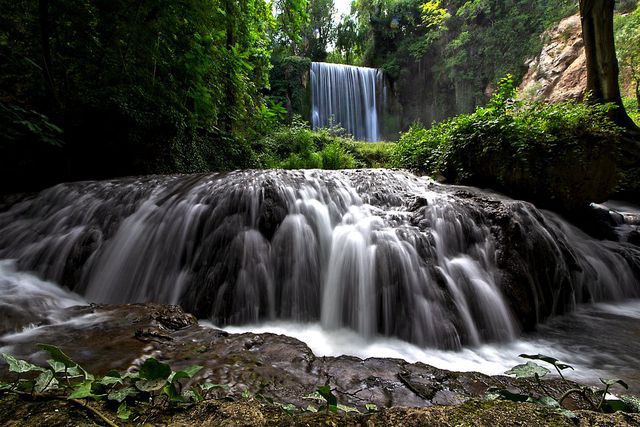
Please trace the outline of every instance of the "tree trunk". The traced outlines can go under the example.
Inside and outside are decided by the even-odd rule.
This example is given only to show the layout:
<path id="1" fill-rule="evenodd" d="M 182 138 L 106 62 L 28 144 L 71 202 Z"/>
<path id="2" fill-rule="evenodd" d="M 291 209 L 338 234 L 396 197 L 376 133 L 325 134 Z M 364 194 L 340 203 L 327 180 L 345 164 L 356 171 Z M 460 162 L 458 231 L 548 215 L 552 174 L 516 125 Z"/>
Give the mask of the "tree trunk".
<path id="1" fill-rule="evenodd" d="M 610 112 L 611 119 L 619 125 L 637 132 L 638 129 L 626 113 L 622 102 L 618 80 L 619 76 L 619 69 L 615 50 L 613 21 L 615 0 L 580 0 L 580 9 L 587 66 L 587 89 L 590 93 L 594 102 L 613 103 L 619 106 Z"/>

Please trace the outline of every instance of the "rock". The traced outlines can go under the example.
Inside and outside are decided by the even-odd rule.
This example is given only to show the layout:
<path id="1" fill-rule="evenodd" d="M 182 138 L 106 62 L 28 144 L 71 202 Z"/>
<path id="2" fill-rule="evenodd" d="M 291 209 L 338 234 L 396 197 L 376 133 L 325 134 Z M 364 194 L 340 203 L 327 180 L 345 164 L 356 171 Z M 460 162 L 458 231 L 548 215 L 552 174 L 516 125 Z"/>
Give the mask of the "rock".
<path id="1" fill-rule="evenodd" d="M 552 102 L 556 102 L 581 99 L 586 89 L 587 70 L 586 65 L 586 58 L 582 36 L 580 16 L 575 15 L 564 19 L 554 27 L 542 35 L 543 47 L 541 53 L 536 57 L 531 59 L 527 64 L 529 68 L 520 86 L 520 93 L 523 98 L 531 100 L 544 100 Z"/>

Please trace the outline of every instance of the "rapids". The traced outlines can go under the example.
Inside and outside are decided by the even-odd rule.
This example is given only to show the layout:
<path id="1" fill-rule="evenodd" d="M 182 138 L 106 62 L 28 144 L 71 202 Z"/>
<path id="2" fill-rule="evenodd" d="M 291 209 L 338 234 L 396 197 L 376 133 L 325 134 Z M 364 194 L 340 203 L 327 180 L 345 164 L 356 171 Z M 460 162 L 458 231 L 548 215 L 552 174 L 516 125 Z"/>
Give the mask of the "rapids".
<path id="1" fill-rule="evenodd" d="M 443 185 L 400 171 L 381 170 L 311 171 L 243 171 L 226 174 L 129 178 L 110 181 L 61 184 L 29 197 L 0 213 L 0 298 L 2 306 L 44 307 L 47 311 L 81 301 L 107 303 L 150 302 L 177 304 L 220 327 L 279 323 L 319 325 L 322 331 L 349 331 L 367 342 L 386 337 L 407 342 L 418 347 L 451 350 L 498 342 L 507 344 L 551 315 L 566 313 L 582 303 L 624 301 L 639 296 L 640 251 L 631 243 L 595 240 L 553 213 L 537 210 L 533 205 L 475 189 Z M 36 297 L 14 291 L 24 271 L 33 272 L 39 279 L 24 286 Z M 628 234 L 630 225 L 623 220 L 617 229 Z M 74 292 L 61 294 L 60 285 Z"/>

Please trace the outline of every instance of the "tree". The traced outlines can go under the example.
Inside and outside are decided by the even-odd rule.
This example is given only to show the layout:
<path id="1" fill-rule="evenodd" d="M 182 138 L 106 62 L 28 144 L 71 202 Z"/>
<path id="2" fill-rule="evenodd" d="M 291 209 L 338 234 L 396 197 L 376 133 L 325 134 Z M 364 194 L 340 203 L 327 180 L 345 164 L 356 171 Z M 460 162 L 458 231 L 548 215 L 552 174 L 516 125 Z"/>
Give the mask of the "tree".
<path id="1" fill-rule="evenodd" d="M 322 61 L 326 60 L 327 54 L 327 47 L 333 41 L 334 33 L 334 29 L 333 16 L 335 11 L 334 4 L 334 0 L 310 0 L 310 19 L 305 31 L 305 36 L 307 43 L 306 56 L 310 57 L 313 61 Z"/>
<path id="2" fill-rule="evenodd" d="M 617 18 L 616 44 L 616 48 L 623 77 L 629 77 L 633 82 L 635 86 L 635 94 L 640 112 L 640 7 L 631 14 Z"/>
<path id="3" fill-rule="evenodd" d="M 580 0 L 580 10 L 587 65 L 587 89 L 595 102 L 612 103 L 618 107 L 610 111 L 611 118 L 618 124 L 626 128 L 637 130 L 637 128 L 625 111 L 622 101 L 619 84 L 619 68 L 615 50 L 614 35 L 614 14 L 615 0 Z"/>
<path id="4" fill-rule="evenodd" d="M 345 62 L 348 64 L 352 64 L 354 60 L 354 57 L 359 50 L 360 39 L 360 35 L 358 31 L 357 24 L 351 16 L 345 16 L 340 23 L 336 27 L 335 36 L 335 47 L 344 57 Z"/>
<path id="5" fill-rule="evenodd" d="M 276 31 L 274 35 L 274 39 L 275 43 L 284 48 L 291 54 L 296 55 L 300 55 L 303 51 L 303 30 L 309 23 L 309 0 L 276 0 L 274 4 L 275 8 L 276 22 Z"/>

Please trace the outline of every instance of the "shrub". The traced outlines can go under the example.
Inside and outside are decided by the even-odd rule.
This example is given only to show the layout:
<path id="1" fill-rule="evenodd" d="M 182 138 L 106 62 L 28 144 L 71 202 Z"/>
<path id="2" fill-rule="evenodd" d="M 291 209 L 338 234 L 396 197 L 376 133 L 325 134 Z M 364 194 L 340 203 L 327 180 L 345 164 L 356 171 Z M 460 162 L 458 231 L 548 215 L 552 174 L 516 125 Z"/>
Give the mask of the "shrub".
<path id="1" fill-rule="evenodd" d="M 513 100 L 514 90 L 504 89 L 511 81 L 503 80 L 501 87 L 487 107 L 478 109 L 472 114 L 461 115 L 435 125 L 429 130 L 416 124 L 402 136 L 393 153 L 393 165 L 433 175 L 442 175 L 452 183 L 491 187 L 509 194 L 563 210 L 571 209 L 593 201 L 603 201 L 616 184 L 616 172 L 617 143 L 621 130 L 609 120 L 607 113 L 615 106 L 572 102 L 553 104 L 517 102 Z"/>

